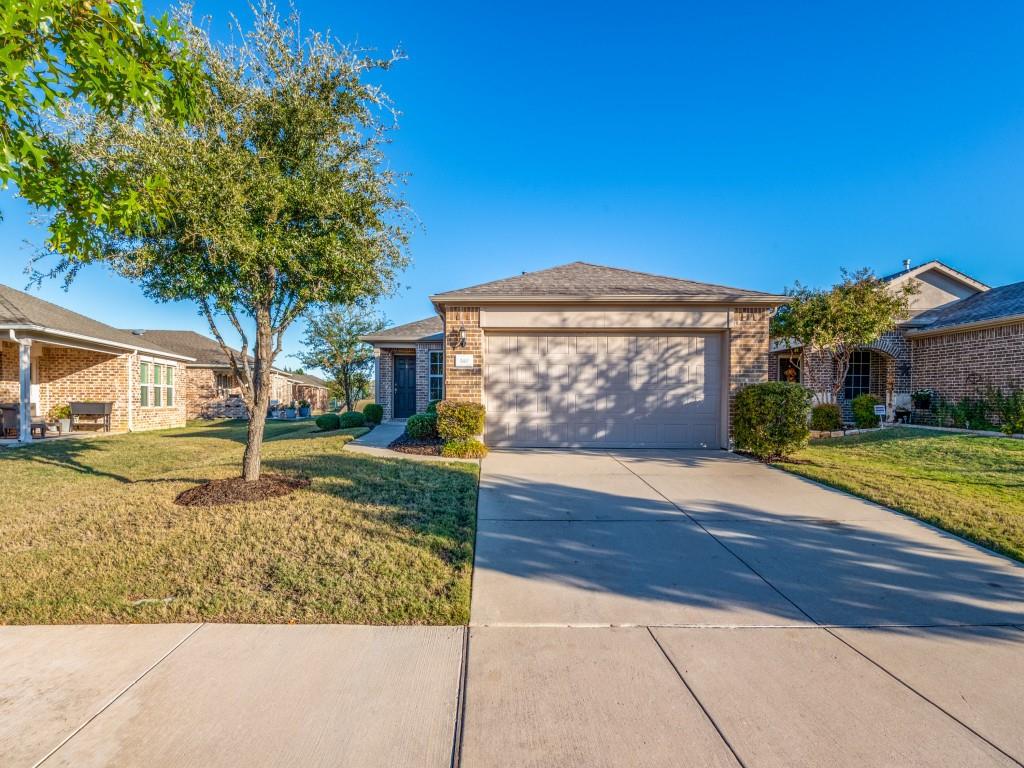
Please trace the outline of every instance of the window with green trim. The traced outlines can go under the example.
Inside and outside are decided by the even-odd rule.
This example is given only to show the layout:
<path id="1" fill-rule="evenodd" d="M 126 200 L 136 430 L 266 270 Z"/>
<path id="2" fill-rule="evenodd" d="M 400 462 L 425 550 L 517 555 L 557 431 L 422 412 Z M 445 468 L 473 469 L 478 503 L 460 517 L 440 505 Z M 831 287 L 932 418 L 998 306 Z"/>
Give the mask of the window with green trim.
<path id="1" fill-rule="evenodd" d="M 175 366 L 166 364 L 140 360 L 139 369 L 140 397 L 139 401 L 141 407 L 172 407 L 175 402 L 174 388 L 175 384 Z"/>

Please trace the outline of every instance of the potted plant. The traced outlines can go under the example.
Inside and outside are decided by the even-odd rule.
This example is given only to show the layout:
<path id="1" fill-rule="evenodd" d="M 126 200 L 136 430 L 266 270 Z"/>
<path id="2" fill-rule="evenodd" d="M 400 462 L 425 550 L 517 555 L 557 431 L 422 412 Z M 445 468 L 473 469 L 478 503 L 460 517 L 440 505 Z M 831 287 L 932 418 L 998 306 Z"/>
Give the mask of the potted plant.
<path id="1" fill-rule="evenodd" d="M 285 418 L 290 419 L 295 419 L 297 415 L 297 403 L 293 400 L 285 410 Z"/>
<path id="2" fill-rule="evenodd" d="M 311 414 L 311 403 L 307 400 L 303 400 L 299 401 L 299 416 L 303 418 L 308 418 Z"/>
<path id="3" fill-rule="evenodd" d="M 912 402 L 915 408 L 922 410 L 930 410 L 932 404 L 934 392 L 931 389 L 923 388 L 914 391 L 911 395 Z"/>
<path id="4" fill-rule="evenodd" d="M 49 415 L 50 421 L 60 423 L 60 434 L 66 434 L 71 432 L 71 410 L 70 405 L 66 404 L 54 405 L 50 410 Z"/>

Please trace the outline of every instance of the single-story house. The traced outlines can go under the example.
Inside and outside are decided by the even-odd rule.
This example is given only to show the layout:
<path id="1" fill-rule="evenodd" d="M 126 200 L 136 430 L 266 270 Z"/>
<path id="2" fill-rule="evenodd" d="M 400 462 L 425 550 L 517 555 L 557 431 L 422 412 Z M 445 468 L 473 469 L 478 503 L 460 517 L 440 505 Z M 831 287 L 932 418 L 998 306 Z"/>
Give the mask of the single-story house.
<path id="1" fill-rule="evenodd" d="M 239 384 L 234 375 L 227 355 L 216 340 L 190 330 L 166 330 L 148 329 L 132 331 L 133 335 L 188 356 L 190 361 L 185 367 L 185 399 L 188 419 L 207 418 L 247 418 Z M 327 410 L 328 398 L 326 382 L 314 376 L 291 373 L 274 367 L 271 373 L 271 403 L 286 405 L 293 401 L 309 400 L 314 411 Z"/>
<path id="2" fill-rule="evenodd" d="M 30 422 L 46 418 L 52 408 L 74 402 L 111 402 L 110 429 L 117 431 L 136 431 L 183 426 L 186 420 L 185 398 L 182 393 L 185 365 L 193 360 L 188 354 L 169 349 L 153 341 L 107 325 L 11 287 L 0 284 L 0 403 L 17 406 L 19 440 L 31 440 Z"/>
<path id="3" fill-rule="evenodd" d="M 911 317 L 879 340 L 855 351 L 840 394 L 840 404 L 849 418 L 849 404 L 858 394 L 871 393 L 887 404 L 890 420 L 897 409 L 910 409 L 912 391 L 929 388 L 946 400 L 956 401 L 966 396 L 975 396 L 989 388 L 1024 385 L 1024 282 L 993 288 L 936 260 L 914 267 L 907 263 L 902 271 L 883 278 L 896 288 L 911 280 L 919 287 L 911 302 Z M 784 340 L 775 340 L 772 348 L 770 374 L 772 379 L 798 381 L 804 378 L 799 368 L 799 350 Z M 810 360 L 805 364 L 829 364 L 826 360 Z"/>
<path id="4" fill-rule="evenodd" d="M 310 402 L 313 412 L 326 411 L 329 406 L 328 382 L 323 379 L 314 375 L 302 373 L 288 373 L 288 377 L 293 381 L 293 399 L 300 402 L 304 400 Z"/>
<path id="5" fill-rule="evenodd" d="M 431 399 L 441 398 L 484 403 L 486 410 L 485 440 L 490 446 L 587 447 L 728 447 L 734 395 L 741 386 L 769 379 L 769 316 L 786 300 L 785 296 L 578 262 L 430 296 L 436 315 L 363 337 L 376 351 L 375 395 L 387 419 L 403 418 L 423 410 Z"/>

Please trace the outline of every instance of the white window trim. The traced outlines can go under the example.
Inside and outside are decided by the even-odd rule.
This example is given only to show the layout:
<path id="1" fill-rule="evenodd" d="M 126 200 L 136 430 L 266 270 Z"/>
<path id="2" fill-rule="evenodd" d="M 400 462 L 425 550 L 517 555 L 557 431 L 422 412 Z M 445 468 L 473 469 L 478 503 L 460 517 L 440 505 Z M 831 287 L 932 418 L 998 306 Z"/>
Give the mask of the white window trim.
<path id="1" fill-rule="evenodd" d="M 139 408 L 146 410 L 174 409 L 178 407 L 178 401 L 179 367 L 176 361 L 157 357 L 140 355 L 138 372 L 139 380 L 136 391 L 139 398 Z M 152 373 L 150 375 L 150 381 L 144 384 L 141 380 L 141 366 L 143 362 L 147 364 L 151 372 L 155 366 L 161 366 L 165 371 L 161 385 L 152 383 Z M 166 371 L 169 367 L 174 370 L 173 377 L 174 381 L 171 385 L 166 385 Z M 141 389 L 145 385 L 149 391 L 146 404 L 142 404 Z M 155 404 L 153 395 L 156 388 L 161 390 L 160 404 Z M 171 390 L 173 404 L 167 405 L 167 390 Z"/>
<path id="2" fill-rule="evenodd" d="M 428 376 L 428 399 L 443 399 L 445 388 L 444 363 L 444 356 L 445 352 L 442 348 L 441 350 L 428 350 L 428 364 L 427 368 Z M 441 356 L 441 374 L 436 374 L 432 373 L 433 357 L 435 354 Z M 433 379 L 440 379 L 440 398 L 434 398 L 430 397 L 432 388 Z"/>

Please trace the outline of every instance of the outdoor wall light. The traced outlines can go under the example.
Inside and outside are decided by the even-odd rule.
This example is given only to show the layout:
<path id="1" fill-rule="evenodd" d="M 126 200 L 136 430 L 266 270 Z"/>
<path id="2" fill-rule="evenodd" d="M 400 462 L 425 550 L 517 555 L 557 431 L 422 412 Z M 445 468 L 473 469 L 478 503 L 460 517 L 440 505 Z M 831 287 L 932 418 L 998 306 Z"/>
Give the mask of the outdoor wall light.
<path id="1" fill-rule="evenodd" d="M 457 337 L 453 342 L 454 346 L 465 347 L 467 343 L 467 335 L 466 330 L 464 325 L 460 325 Z"/>

